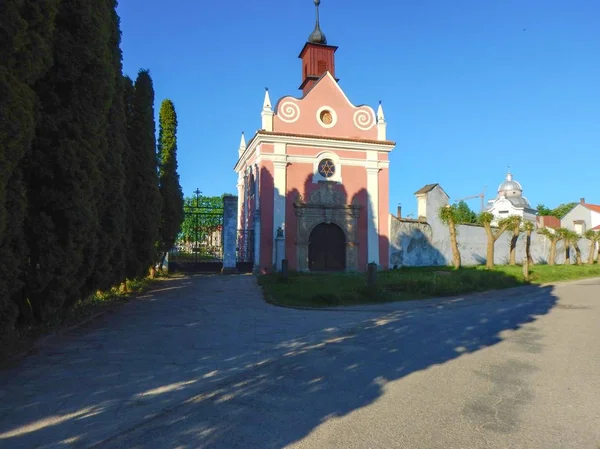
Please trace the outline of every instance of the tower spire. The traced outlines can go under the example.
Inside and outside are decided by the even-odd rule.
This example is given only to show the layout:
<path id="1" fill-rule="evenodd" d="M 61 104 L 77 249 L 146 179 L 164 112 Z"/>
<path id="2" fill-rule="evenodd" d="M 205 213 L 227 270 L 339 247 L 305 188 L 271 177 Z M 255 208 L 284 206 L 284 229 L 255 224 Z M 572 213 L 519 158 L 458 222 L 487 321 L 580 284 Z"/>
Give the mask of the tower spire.
<path id="1" fill-rule="evenodd" d="M 320 27 L 319 16 L 319 8 L 321 1 L 319 0 L 313 0 L 316 7 L 316 21 L 315 28 L 309 37 L 307 42 L 318 44 L 323 44 L 323 45 L 327 44 L 327 40 L 325 35 Z"/>

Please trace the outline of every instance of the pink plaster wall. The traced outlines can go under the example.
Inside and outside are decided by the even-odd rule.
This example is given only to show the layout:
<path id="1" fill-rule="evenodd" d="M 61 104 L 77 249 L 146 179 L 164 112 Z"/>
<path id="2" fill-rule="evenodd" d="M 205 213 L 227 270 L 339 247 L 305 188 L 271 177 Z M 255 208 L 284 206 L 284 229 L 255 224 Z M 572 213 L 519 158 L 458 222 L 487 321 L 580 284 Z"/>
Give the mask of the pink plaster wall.
<path id="1" fill-rule="evenodd" d="M 262 270 L 270 271 L 272 267 L 273 237 L 273 223 L 274 201 L 274 181 L 273 177 L 274 171 L 273 163 L 270 161 L 262 161 L 259 166 L 260 204 L 260 219 L 261 223 L 260 234 L 260 265 L 259 269 Z"/>
<path id="2" fill-rule="evenodd" d="M 337 148 L 321 148 L 301 147 L 288 145 L 287 150 L 287 154 L 300 156 L 315 157 L 324 152 L 330 152 L 334 153 L 341 158 L 348 159 L 353 159 L 366 160 L 366 152 L 362 151 L 357 151 L 345 150 L 341 147 Z"/>
<path id="3" fill-rule="evenodd" d="M 355 107 L 347 98 L 335 80 L 328 73 L 318 82 L 304 98 L 298 99 L 290 96 L 282 98 L 277 105 L 274 118 L 274 132 L 317 135 L 358 139 L 377 140 L 377 129 L 375 123 L 375 112 L 370 106 Z M 337 115 L 336 124 L 330 128 L 326 128 L 320 125 L 317 115 L 318 109 L 325 105 L 331 108 Z M 357 121 L 362 127 L 368 129 L 360 129 L 357 125 Z"/>

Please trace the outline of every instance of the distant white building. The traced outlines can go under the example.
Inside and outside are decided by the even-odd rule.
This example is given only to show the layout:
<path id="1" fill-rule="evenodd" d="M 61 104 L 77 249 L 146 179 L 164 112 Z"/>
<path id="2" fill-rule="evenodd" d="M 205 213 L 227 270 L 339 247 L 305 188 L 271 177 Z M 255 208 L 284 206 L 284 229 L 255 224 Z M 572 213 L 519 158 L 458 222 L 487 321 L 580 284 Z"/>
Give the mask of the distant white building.
<path id="1" fill-rule="evenodd" d="M 498 187 L 498 192 L 497 197 L 493 200 L 488 201 L 486 211 L 494 214 L 494 220 L 492 224 L 497 224 L 499 220 L 514 215 L 521 217 L 522 221 L 536 222 L 537 210 L 531 207 L 529 201 L 523 195 L 523 190 L 519 182 L 513 179 L 512 173 L 507 173 L 505 181 Z"/>
<path id="2" fill-rule="evenodd" d="M 600 205 L 586 203 L 584 198 L 582 198 L 579 203 L 564 216 L 561 220 L 561 227 L 573 230 L 582 236 L 586 231 L 590 230 L 600 231 Z"/>

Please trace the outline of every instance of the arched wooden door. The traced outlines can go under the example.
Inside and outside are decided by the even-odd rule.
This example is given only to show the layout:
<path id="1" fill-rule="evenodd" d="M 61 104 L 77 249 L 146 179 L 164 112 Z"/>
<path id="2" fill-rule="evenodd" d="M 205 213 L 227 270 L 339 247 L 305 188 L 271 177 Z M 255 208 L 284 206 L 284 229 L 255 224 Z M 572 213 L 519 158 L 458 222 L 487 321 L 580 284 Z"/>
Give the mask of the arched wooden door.
<path id="1" fill-rule="evenodd" d="M 344 271 L 346 267 L 346 240 L 343 230 L 338 226 L 334 224 L 321 223 L 314 228 L 310 234 L 308 251 L 309 255 L 309 270 L 314 271 Z"/>

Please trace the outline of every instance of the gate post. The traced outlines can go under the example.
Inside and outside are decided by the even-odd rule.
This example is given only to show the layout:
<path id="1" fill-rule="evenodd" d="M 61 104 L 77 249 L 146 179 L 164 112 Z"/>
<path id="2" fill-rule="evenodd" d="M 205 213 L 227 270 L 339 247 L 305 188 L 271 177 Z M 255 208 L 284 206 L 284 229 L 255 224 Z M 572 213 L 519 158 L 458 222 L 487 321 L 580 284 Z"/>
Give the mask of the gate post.
<path id="1" fill-rule="evenodd" d="M 223 246 L 223 265 L 222 272 L 226 274 L 237 273 L 237 259 L 236 255 L 237 237 L 237 218 L 238 197 L 229 195 L 223 197 L 223 234 L 222 238 Z"/>

